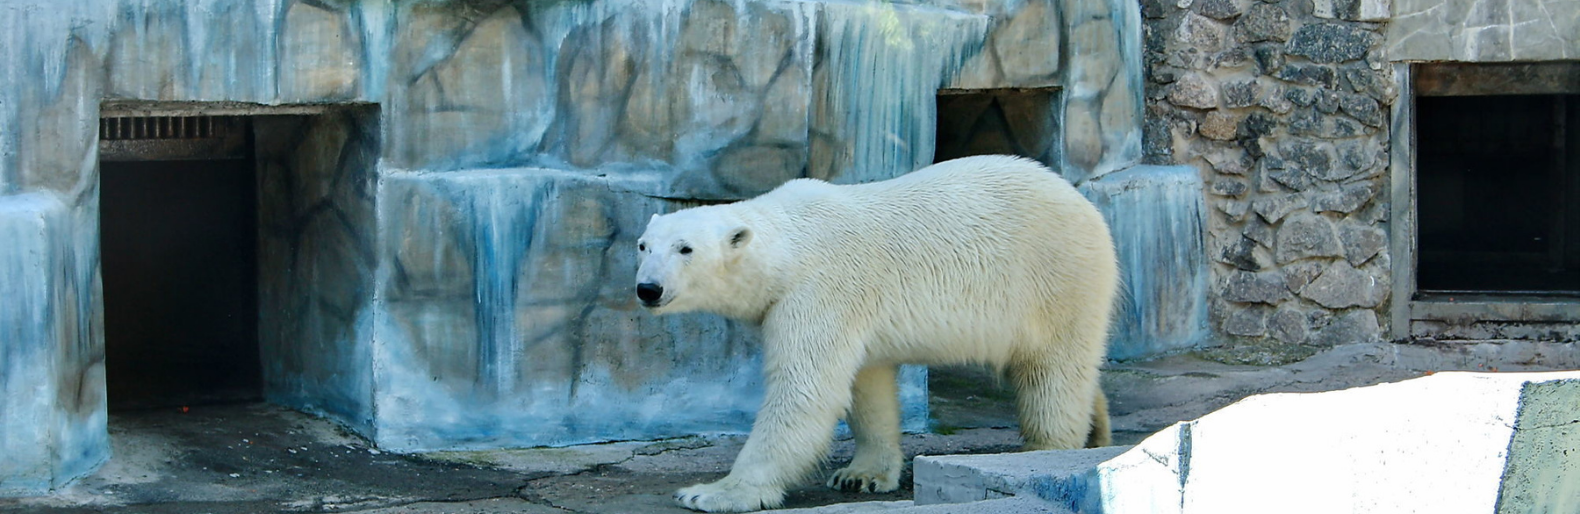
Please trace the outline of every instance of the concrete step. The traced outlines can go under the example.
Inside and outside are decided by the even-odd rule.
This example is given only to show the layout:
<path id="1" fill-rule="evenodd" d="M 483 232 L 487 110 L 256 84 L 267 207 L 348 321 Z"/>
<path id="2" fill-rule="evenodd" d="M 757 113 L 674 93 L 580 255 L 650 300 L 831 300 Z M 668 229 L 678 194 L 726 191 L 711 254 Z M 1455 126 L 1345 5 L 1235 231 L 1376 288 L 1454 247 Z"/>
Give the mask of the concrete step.
<path id="1" fill-rule="evenodd" d="M 812 508 L 771 511 L 777 514 L 862 514 L 871 513 L 896 514 L 1072 514 L 1069 510 L 1034 497 L 1012 497 L 977 502 L 950 504 L 918 505 L 910 501 L 866 502 L 846 503 Z"/>
<path id="2" fill-rule="evenodd" d="M 1037 497 L 1037 488 L 1050 488 L 1080 478 L 1103 462 L 1116 457 L 1128 450 L 1131 446 L 1116 446 L 1093 449 L 974 455 L 918 456 L 914 462 L 914 500 L 920 505 L 964 503 L 1018 496 Z"/>

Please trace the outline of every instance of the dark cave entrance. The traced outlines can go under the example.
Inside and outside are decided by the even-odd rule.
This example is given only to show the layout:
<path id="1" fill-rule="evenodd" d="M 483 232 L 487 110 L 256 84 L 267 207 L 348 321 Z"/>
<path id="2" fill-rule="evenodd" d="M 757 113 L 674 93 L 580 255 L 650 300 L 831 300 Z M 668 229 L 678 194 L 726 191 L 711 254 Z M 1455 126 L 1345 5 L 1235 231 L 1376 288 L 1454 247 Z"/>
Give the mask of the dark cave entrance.
<path id="1" fill-rule="evenodd" d="M 1007 154 L 1027 157 L 1051 166 L 1056 165 L 1060 130 L 1056 109 L 1058 88 L 1037 88 L 1025 89 L 1007 88 L 972 90 L 941 90 L 937 97 L 937 135 L 934 163 L 974 155 Z"/>
<path id="2" fill-rule="evenodd" d="M 262 387 L 258 331 L 258 296 L 257 169 L 253 154 L 250 118 L 240 116 L 103 117 L 100 128 L 100 248 L 104 294 L 104 324 L 108 397 L 111 410 L 154 408 L 261 399 Z"/>

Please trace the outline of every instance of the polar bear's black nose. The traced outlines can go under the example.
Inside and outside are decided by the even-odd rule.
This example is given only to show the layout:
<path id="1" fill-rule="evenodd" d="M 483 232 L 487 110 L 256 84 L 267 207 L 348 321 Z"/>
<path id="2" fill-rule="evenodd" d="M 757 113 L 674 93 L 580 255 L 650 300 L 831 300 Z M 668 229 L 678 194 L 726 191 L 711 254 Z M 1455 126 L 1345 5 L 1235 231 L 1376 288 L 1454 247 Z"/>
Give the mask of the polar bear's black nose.
<path id="1" fill-rule="evenodd" d="M 642 283 L 637 285 L 636 291 L 639 299 L 647 306 L 655 306 L 661 298 L 663 294 L 663 287 L 655 283 Z"/>

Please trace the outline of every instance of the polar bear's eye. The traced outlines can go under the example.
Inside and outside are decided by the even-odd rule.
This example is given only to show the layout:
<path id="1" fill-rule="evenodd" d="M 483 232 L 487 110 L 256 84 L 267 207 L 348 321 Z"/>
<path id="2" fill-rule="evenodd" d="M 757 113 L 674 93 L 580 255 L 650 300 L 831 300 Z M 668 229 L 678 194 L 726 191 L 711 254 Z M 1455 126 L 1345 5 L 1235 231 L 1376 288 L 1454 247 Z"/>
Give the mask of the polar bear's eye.
<path id="1" fill-rule="evenodd" d="M 638 250 L 644 252 L 646 251 L 646 247 L 645 244 L 639 243 Z"/>
<path id="2" fill-rule="evenodd" d="M 684 246 L 679 249 L 679 253 L 684 255 L 692 253 L 693 249 L 689 246 Z"/>

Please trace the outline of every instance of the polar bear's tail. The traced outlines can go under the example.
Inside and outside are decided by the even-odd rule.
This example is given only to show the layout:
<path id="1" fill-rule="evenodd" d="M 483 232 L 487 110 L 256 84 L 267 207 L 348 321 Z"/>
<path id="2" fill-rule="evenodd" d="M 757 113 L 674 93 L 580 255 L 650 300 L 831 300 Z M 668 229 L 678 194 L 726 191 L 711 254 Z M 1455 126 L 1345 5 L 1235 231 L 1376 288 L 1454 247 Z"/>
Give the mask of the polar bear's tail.
<path id="1" fill-rule="evenodd" d="M 1111 432 L 1107 399 L 1100 387 L 1094 396 L 1091 429 L 1085 444 L 1085 448 L 1095 448 L 1111 445 Z"/>

